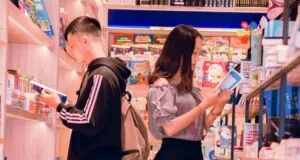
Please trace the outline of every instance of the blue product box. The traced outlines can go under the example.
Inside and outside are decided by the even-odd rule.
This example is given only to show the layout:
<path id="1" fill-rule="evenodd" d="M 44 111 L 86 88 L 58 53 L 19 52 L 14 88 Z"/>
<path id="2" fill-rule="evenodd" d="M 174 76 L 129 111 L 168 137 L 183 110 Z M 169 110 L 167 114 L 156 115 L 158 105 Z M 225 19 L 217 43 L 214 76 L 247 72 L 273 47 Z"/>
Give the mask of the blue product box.
<path id="1" fill-rule="evenodd" d="M 286 100 L 285 109 L 285 117 L 288 118 L 294 118 L 298 116 L 300 111 L 299 104 L 300 104 L 299 97 L 299 90 L 300 90 L 298 86 L 287 86 L 287 89 L 285 95 Z M 266 105 L 268 116 L 269 118 L 274 117 L 279 117 L 280 115 L 280 89 L 277 89 L 273 90 L 268 90 L 264 91 L 264 95 L 266 103 Z"/>
<path id="2" fill-rule="evenodd" d="M 273 20 L 268 22 L 266 27 L 264 37 L 271 38 L 278 38 L 283 37 L 283 21 L 279 20 Z M 292 34 L 293 28 L 295 23 L 294 21 L 290 21 L 289 24 L 289 36 L 293 35 Z"/>

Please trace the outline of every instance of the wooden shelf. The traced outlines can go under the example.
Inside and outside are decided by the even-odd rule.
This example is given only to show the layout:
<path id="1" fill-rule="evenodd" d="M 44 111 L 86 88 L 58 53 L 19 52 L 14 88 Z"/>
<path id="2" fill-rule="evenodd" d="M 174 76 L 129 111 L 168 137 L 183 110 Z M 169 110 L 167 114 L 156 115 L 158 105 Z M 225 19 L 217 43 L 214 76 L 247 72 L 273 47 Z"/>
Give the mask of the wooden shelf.
<path id="1" fill-rule="evenodd" d="M 127 85 L 127 89 L 126 87 L 127 91 L 129 91 L 132 95 L 134 97 L 146 97 L 148 96 L 149 86 L 147 85 Z"/>
<path id="2" fill-rule="evenodd" d="M 32 22 L 30 18 L 25 16 L 21 11 L 21 10 L 16 7 L 11 1 L 8 1 L 8 43 L 35 44 L 45 45 L 48 46 L 48 47 L 52 45 L 52 41 L 51 40 L 37 25 Z"/>
<path id="3" fill-rule="evenodd" d="M 280 79 L 282 75 L 286 74 L 291 71 L 300 64 L 300 52 L 296 52 L 295 54 L 296 56 L 292 58 L 290 58 L 290 61 L 286 63 L 283 67 L 272 75 L 267 78 L 263 83 L 256 87 L 248 94 L 246 99 L 249 100 L 256 96 L 260 93 L 260 91 L 265 89 L 267 88 Z M 288 74 L 288 76 L 294 76 L 296 74 L 300 74 L 296 72 L 294 75 L 293 74 L 293 72 L 292 72 Z M 297 77 L 299 77 L 298 75 Z"/>
<path id="4" fill-rule="evenodd" d="M 43 122 L 47 123 L 48 121 L 48 116 L 46 116 L 42 115 L 29 112 L 20 108 L 18 108 L 8 105 L 6 105 L 6 111 L 5 116 L 9 118 L 24 120 L 31 120 L 36 121 Z"/>
<path id="5" fill-rule="evenodd" d="M 141 28 L 125 28 L 119 27 L 107 27 L 109 28 L 104 28 L 103 30 L 108 32 L 109 33 L 128 33 L 145 34 L 167 34 L 174 28 L 172 27 L 159 27 Z M 204 36 L 237 36 L 237 32 L 240 31 L 242 30 L 240 29 L 227 29 L 223 28 L 219 29 L 215 28 L 195 28 Z"/>
<path id="6" fill-rule="evenodd" d="M 134 5 L 126 4 L 108 3 L 104 3 L 104 7 L 108 9 L 133 10 L 140 10 L 159 11 L 175 11 L 194 12 L 221 12 L 240 13 L 267 13 L 268 8 L 266 7 L 231 7 L 233 8 L 227 7 L 196 7 L 180 6 L 160 5 Z"/>
<path id="7" fill-rule="evenodd" d="M 59 48 L 59 54 L 58 52 L 59 58 L 59 68 L 66 69 L 74 70 L 75 71 L 79 73 L 83 72 L 83 65 L 77 62 L 68 55 L 67 54 L 62 48 Z"/>

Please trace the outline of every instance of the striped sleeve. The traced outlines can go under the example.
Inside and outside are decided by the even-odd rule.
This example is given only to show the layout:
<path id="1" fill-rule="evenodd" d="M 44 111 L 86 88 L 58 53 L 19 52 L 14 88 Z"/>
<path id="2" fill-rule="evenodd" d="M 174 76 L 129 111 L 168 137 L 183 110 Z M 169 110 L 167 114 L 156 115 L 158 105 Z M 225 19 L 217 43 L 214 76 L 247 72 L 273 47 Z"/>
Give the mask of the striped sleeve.
<path id="1" fill-rule="evenodd" d="M 93 75 L 88 81 L 86 89 L 88 89 L 88 91 L 84 96 L 88 96 L 87 100 L 84 107 L 60 104 L 57 108 L 60 117 L 65 125 L 66 126 L 72 129 L 83 129 L 84 131 L 95 128 L 96 126 L 97 125 L 106 119 L 109 114 L 107 105 L 108 103 L 108 97 L 110 96 L 111 88 L 109 88 L 108 81 L 101 75 Z M 96 127 L 98 128 L 102 128 L 98 126 Z M 83 109 L 78 109 L 81 108 Z"/>
<path id="2" fill-rule="evenodd" d="M 60 113 L 60 118 L 68 122 L 69 123 L 79 123 L 83 124 L 85 123 L 89 123 L 91 118 L 92 112 L 95 106 L 97 96 L 98 96 L 102 81 L 103 77 L 104 76 L 98 75 L 94 75 L 93 78 L 93 83 L 91 91 L 88 99 L 84 108 L 84 112 L 77 113 L 69 112 L 73 110 L 67 111 L 67 109 L 63 107 Z"/>

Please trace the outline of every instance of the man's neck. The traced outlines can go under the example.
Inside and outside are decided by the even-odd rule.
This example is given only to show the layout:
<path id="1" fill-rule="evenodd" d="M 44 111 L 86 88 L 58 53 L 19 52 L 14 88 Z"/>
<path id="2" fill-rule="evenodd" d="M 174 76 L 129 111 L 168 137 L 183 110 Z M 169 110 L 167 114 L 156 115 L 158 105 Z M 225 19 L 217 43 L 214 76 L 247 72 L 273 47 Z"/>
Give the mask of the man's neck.
<path id="1" fill-rule="evenodd" d="M 94 45 L 92 48 L 90 53 L 86 55 L 89 55 L 86 59 L 85 63 L 88 65 L 89 63 L 95 59 L 103 57 L 106 57 L 106 54 L 105 56 L 102 46 L 101 48 L 101 44 L 96 44 L 98 45 Z"/>

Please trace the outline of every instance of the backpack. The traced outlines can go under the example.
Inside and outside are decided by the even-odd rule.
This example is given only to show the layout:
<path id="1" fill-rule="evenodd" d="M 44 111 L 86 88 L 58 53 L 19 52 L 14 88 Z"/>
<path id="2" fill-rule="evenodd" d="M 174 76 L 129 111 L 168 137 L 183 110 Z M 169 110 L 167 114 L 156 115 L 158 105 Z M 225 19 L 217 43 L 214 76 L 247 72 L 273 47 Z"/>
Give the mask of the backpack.
<path id="1" fill-rule="evenodd" d="M 132 106 L 130 102 L 131 100 L 131 95 L 127 90 L 122 97 L 121 102 L 121 109 L 122 115 L 121 120 L 121 130 L 122 138 L 121 136 L 122 144 L 122 154 L 123 152 L 122 160 L 147 160 L 148 156 L 149 156 L 150 148 L 148 140 L 148 135 L 147 128 L 142 118 L 136 109 Z"/>

